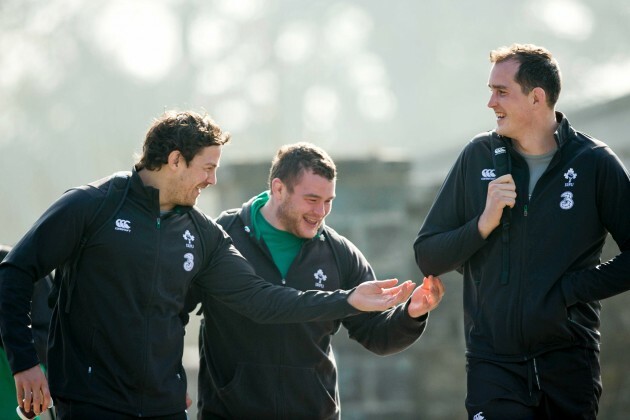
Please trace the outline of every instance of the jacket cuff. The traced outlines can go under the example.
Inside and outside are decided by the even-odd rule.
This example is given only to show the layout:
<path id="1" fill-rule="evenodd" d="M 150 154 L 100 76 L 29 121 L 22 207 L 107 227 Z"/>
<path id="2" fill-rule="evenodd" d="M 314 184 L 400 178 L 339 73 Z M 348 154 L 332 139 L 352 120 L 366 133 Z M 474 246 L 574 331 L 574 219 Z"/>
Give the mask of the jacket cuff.
<path id="1" fill-rule="evenodd" d="M 363 311 L 361 311 L 353 306 L 348 302 L 348 299 L 351 293 L 353 293 L 356 289 L 356 287 L 353 288 L 348 290 L 344 290 L 340 291 L 346 296 L 345 302 L 347 313 L 346 317 L 347 316 L 352 316 L 357 315 L 363 313 Z"/>
<path id="2" fill-rule="evenodd" d="M 7 352 L 7 358 L 13 375 L 20 372 L 24 371 L 40 364 L 40 362 L 34 349 L 31 351 L 25 351 L 18 355 L 12 352 Z"/>
<path id="3" fill-rule="evenodd" d="M 404 305 L 403 309 L 402 307 L 404 313 L 403 316 L 408 322 L 411 326 L 411 324 L 415 325 L 424 323 L 428 320 L 429 314 L 429 312 L 426 313 L 420 316 L 415 318 L 410 316 L 408 310 L 408 306 L 410 305 L 411 299 L 408 299 Z"/>

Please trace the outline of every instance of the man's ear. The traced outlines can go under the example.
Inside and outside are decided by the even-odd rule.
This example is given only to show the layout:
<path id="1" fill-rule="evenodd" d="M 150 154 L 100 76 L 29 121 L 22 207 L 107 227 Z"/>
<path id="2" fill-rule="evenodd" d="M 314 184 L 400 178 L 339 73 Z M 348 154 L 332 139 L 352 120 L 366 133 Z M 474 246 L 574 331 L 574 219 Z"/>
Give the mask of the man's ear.
<path id="1" fill-rule="evenodd" d="M 275 197 L 280 198 L 286 189 L 286 187 L 283 183 L 279 178 L 275 178 L 271 181 L 270 190 L 270 194 Z"/>
<path id="2" fill-rule="evenodd" d="M 177 150 L 173 150 L 175 151 L 170 152 L 167 159 L 167 165 L 172 169 L 177 169 L 180 165 L 184 163 L 183 157 L 179 151 Z"/>
<path id="3" fill-rule="evenodd" d="M 533 105 L 534 104 L 540 104 L 545 105 L 546 103 L 546 92 L 541 87 L 537 87 L 532 90 Z"/>

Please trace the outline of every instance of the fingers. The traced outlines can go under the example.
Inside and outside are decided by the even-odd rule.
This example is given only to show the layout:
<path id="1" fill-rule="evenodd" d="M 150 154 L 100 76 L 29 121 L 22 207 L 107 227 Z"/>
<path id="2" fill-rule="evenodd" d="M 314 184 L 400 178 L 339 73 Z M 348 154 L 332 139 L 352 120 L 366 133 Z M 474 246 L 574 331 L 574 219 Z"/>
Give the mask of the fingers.
<path id="1" fill-rule="evenodd" d="M 348 303 L 355 308 L 363 312 L 376 311 L 383 311 L 408 299 L 416 285 L 412 281 L 407 281 L 400 285 L 396 285 L 398 281 L 397 279 L 390 279 L 386 280 L 378 280 L 366 282 L 359 285 L 348 297 Z"/>
<path id="2" fill-rule="evenodd" d="M 19 392 L 18 394 L 18 405 L 22 406 L 26 412 L 31 411 L 32 403 L 32 392 L 29 388 L 28 390 L 24 390 L 21 394 Z M 20 399 L 22 403 L 20 405 Z"/>
<path id="3" fill-rule="evenodd" d="M 42 414 L 44 412 L 49 408 L 53 406 L 52 399 L 47 389 L 44 391 L 36 391 L 31 394 L 31 403 L 27 407 L 26 398 L 23 407 L 26 412 L 31 411 L 38 415 Z"/>
<path id="4" fill-rule="evenodd" d="M 48 409 L 49 406 L 53 406 L 47 382 L 41 369 L 38 365 L 24 371 L 16 373 L 14 377 L 16 385 L 17 404 L 27 412 L 32 411 L 37 415 Z"/>
<path id="5" fill-rule="evenodd" d="M 21 397 L 22 405 L 18 401 L 18 405 L 22 406 L 25 412 L 33 412 L 38 415 L 42 410 L 42 401 L 41 392 L 37 391 L 33 392 L 29 389 L 30 390 L 24 390 Z"/>
<path id="6" fill-rule="evenodd" d="M 478 223 L 478 229 L 481 235 L 484 239 L 488 237 L 493 230 L 499 225 L 505 207 L 514 208 L 516 201 L 516 187 L 513 179 L 511 175 L 507 174 L 500 177 L 492 181 L 488 184 L 488 188 L 485 208 L 480 217 Z"/>
<path id="7" fill-rule="evenodd" d="M 381 287 L 381 293 L 386 294 L 394 295 L 399 293 L 402 292 L 406 293 L 410 287 L 412 291 L 415 286 L 415 284 L 410 280 L 408 280 L 398 285 L 396 285 L 392 287 Z M 396 281 L 398 281 L 397 278 Z"/>
<path id="8" fill-rule="evenodd" d="M 32 391 L 24 391 L 22 400 L 22 404 L 17 404 L 22 406 L 25 412 L 29 412 L 31 411 L 38 415 L 40 414 L 48 408 L 50 404 L 50 397 L 46 398 L 43 394 L 41 390 Z"/>
<path id="9" fill-rule="evenodd" d="M 500 177 L 490 182 L 488 186 L 488 198 L 491 203 L 501 208 L 508 206 L 512 208 L 515 204 L 516 194 L 516 188 L 512 175 L 508 174 Z"/>
<path id="10" fill-rule="evenodd" d="M 443 283 L 439 277 L 431 276 L 429 276 L 425 278 L 432 292 L 436 294 L 438 296 L 439 300 L 441 300 L 445 293 L 445 289 Z"/>
<path id="11" fill-rule="evenodd" d="M 404 300 L 408 299 L 416 288 L 416 283 L 410 280 L 408 280 L 404 283 L 403 283 L 405 287 L 405 293 L 406 295 Z"/>
<path id="12" fill-rule="evenodd" d="M 397 285 L 398 283 L 398 279 L 394 278 L 393 279 L 379 280 L 374 280 L 370 282 L 382 289 L 386 289 L 391 288 Z"/>
<path id="13" fill-rule="evenodd" d="M 510 184 L 514 185 L 514 180 L 511 174 L 505 174 L 491 181 L 490 184 Z"/>
<path id="14" fill-rule="evenodd" d="M 434 299 L 435 307 L 441 301 L 445 293 L 445 289 L 443 283 L 439 277 L 430 276 L 425 279 L 429 285 L 431 293 L 430 297 Z"/>
<path id="15" fill-rule="evenodd" d="M 422 285 L 413 292 L 410 303 L 408 306 L 408 313 L 411 317 L 416 318 L 423 315 L 436 308 L 444 295 L 445 290 L 442 281 L 437 277 L 429 276 L 424 278 Z"/>
<path id="16" fill-rule="evenodd" d="M 395 306 L 405 301 L 410 297 L 416 286 L 414 282 L 407 280 L 399 286 L 393 289 L 399 289 L 393 296 L 392 302 L 393 302 L 391 306 Z M 389 291 L 384 291 L 385 294 Z"/>

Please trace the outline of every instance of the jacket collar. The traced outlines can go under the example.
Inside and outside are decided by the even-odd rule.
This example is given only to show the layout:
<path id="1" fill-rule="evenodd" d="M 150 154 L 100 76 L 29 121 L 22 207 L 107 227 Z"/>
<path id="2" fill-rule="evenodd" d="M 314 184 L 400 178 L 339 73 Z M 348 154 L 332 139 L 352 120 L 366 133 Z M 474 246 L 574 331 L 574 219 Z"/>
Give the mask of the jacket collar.
<path id="1" fill-rule="evenodd" d="M 560 148 L 570 140 L 576 136 L 576 132 L 570 124 L 568 120 L 562 112 L 556 110 L 556 120 L 559 124 L 555 132 L 554 133 L 554 137 L 558 145 L 558 148 Z M 513 140 L 508 137 L 502 136 L 496 133 L 496 129 L 493 129 L 490 133 L 491 136 L 498 138 L 505 141 L 512 149 L 513 146 Z"/>
<path id="2" fill-rule="evenodd" d="M 144 203 L 152 209 L 156 207 L 159 212 L 159 190 L 151 186 L 146 186 L 139 175 L 136 165 L 131 170 L 131 180 L 130 191 Z M 192 208 L 192 206 L 178 206 L 180 205 L 174 207 L 173 212 L 180 214 L 189 212 Z"/>
<path id="3" fill-rule="evenodd" d="M 576 132 L 570 124 L 568 120 L 562 112 L 556 111 L 556 119 L 559 123 L 554 135 L 559 148 L 561 148 L 568 141 L 576 136 Z"/>

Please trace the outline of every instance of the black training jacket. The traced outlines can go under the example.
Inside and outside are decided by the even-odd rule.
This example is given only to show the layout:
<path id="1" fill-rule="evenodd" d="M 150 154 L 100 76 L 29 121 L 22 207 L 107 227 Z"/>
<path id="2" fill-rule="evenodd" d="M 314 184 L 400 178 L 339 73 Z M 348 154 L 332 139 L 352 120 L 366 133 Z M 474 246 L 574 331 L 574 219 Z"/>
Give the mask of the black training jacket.
<path id="1" fill-rule="evenodd" d="M 129 192 L 122 207 L 113 219 L 89 241 L 78 264 L 69 312 L 65 311 L 68 292 L 63 286 L 51 322 L 48 356 L 50 390 L 53 396 L 91 403 L 139 417 L 166 415 L 185 411 L 186 378 L 182 365 L 184 326 L 179 316 L 188 290 L 193 283 L 229 307 L 260 322 L 281 322 L 285 319 L 333 319 L 357 313 L 347 302 L 347 293 L 338 291 L 327 298 L 323 292 L 303 293 L 293 289 L 273 286 L 256 276 L 252 268 L 231 244 L 231 240 L 214 222 L 196 223 L 191 216 L 192 208 L 179 208 L 165 216 L 160 216 L 158 190 L 145 186 L 134 169 Z M 103 199 L 111 181 L 106 180 L 97 187 L 71 189 L 52 205 L 20 241 L 0 266 L 0 329 L 13 373 L 30 368 L 38 363 L 28 325 L 29 302 L 34 281 L 67 261 L 75 251 L 90 219 Z"/>
<path id="2" fill-rule="evenodd" d="M 202 303 L 204 322 L 200 332 L 201 356 L 199 384 L 199 401 L 201 418 L 268 419 L 337 419 L 340 413 L 336 366 L 331 346 L 332 337 L 343 323 L 352 338 L 374 353 L 384 355 L 400 352 L 415 342 L 425 329 L 428 314 L 416 319 L 410 318 L 404 304 L 381 313 L 368 313 L 335 320 L 277 325 L 261 325 L 246 319 L 212 296 L 205 294 Z M 323 227 L 316 237 L 305 242 L 284 279 L 276 267 L 264 242 L 256 239 L 251 222 L 251 200 L 236 211 L 224 212 L 216 221 L 225 227 L 239 250 L 252 264 L 257 274 L 272 283 L 302 290 L 312 289 L 329 291 L 350 288 L 375 278 L 374 272 L 359 250 L 349 241 L 328 227 Z"/>
<path id="3" fill-rule="evenodd" d="M 417 263 L 424 274 L 438 275 L 454 270 L 462 270 L 464 278 L 464 316 L 467 356 L 504 361 L 525 360 L 551 349 L 579 345 L 599 349 L 600 300 L 630 289 L 630 179 L 627 171 L 612 150 L 603 143 L 574 130 L 562 113 L 556 113 L 560 124 L 555 134 L 558 149 L 528 200 L 529 173 L 527 163 L 513 148 L 511 139 L 503 138 L 512 162 L 512 172 L 517 188 L 516 205 L 512 211 L 509 232 L 509 276 L 505 284 L 501 282 L 502 259 L 502 235 L 500 226 L 484 241 L 477 228 L 478 219 L 485 207 L 488 184 L 494 177 L 490 138 L 498 135 L 494 132 L 477 135 L 462 151 L 442 186 L 414 244 Z M 610 261 L 600 265 L 601 250 L 609 231 L 622 252 Z"/>

